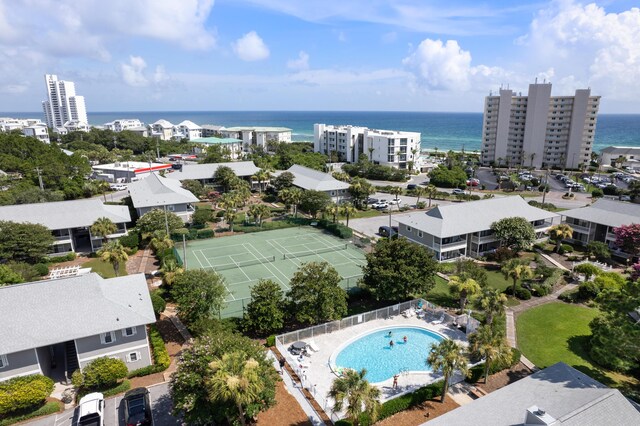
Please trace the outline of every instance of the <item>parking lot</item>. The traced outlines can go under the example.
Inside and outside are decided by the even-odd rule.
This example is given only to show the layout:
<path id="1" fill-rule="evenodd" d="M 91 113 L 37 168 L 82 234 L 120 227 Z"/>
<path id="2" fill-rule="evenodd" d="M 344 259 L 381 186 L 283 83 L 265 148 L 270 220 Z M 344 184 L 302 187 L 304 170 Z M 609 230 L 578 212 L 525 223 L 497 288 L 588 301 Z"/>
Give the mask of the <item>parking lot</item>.
<path id="1" fill-rule="evenodd" d="M 167 382 L 149 387 L 150 402 L 152 409 L 152 415 L 155 426 L 161 426 L 182 425 L 183 423 L 171 415 L 172 403 L 169 393 L 169 386 Z M 112 398 L 105 399 L 104 422 L 104 426 L 125 426 L 124 419 L 124 413 L 123 394 Z M 77 421 L 76 414 L 77 409 L 69 409 L 61 413 L 43 418 L 27 423 L 29 426 L 70 426 L 75 425 Z"/>

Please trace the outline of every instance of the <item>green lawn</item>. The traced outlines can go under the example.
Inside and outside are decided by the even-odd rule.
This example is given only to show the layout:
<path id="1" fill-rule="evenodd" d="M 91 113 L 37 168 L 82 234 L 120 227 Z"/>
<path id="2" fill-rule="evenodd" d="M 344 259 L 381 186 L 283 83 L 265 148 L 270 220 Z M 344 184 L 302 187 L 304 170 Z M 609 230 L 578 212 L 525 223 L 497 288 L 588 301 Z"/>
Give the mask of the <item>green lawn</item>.
<path id="1" fill-rule="evenodd" d="M 110 278 L 115 277 L 113 266 L 109 263 L 107 263 L 98 258 L 89 261 L 83 264 L 82 267 L 87 268 L 92 268 L 92 272 L 96 272 L 104 278 Z M 119 269 L 119 276 L 127 275 L 125 262 L 121 262 Z"/>
<path id="2" fill-rule="evenodd" d="M 498 270 L 487 270 L 487 284 L 489 287 L 503 291 L 514 284 L 511 280 L 505 280 L 503 274 Z"/>
<path id="3" fill-rule="evenodd" d="M 436 285 L 427 295 L 427 300 L 440 306 L 445 307 L 458 307 L 458 299 L 452 296 L 449 292 L 449 287 L 447 281 L 436 275 Z M 503 291 L 508 287 L 512 285 L 512 282 L 505 280 L 502 274 L 498 271 L 487 271 L 487 287 L 497 289 Z M 514 306 L 519 304 L 520 302 L 511 296 L 508 296 L 507 306 Z"/>
<path id="4" fill-rule="evenodd" d="M 585 373 L 606 385 L 616 387 L 637 386 L 637 381 L 627 376 L 606 370 L 594 364 L 589 357 L 589 341 L 591 333 L 588 323 L 600 313 L 597 309 L 559 302 L 555 302 L 536 307 L 526 311 L 519 315 L 516 321 L 518 347 L 526 357 L 539 367 L 543 368 L 561 361 Z"/>

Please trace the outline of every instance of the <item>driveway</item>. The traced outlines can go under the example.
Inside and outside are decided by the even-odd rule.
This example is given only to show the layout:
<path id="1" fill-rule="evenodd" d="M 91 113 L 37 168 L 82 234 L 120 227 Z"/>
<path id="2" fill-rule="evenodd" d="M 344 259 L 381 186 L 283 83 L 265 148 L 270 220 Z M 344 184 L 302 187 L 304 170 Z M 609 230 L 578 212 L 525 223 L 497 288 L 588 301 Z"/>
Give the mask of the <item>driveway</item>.
<path id="1" fill-rule="evenodd" d="M 348 222 L 350 227 L 360 233 L 373 238 L 381 238 L 378 232 L 379 227 L 384 226 L 389 226 L 389 215 L 382 215 L 374 217 L 356 219 L 352 219 Z M 408 217 L 411 214 L 417 214 L 421 211 L 409 211 L 409 212 L 393 214 L 391 216 L 391 226 L 397 226 L 399 219 Z"/>
<path id="2" fill-rule="evenodd" d="M 160 426 L 183 425 L 181 421 L 171 415 L 172 403 L 169 393 L 169 383 L 165 383 L 149 387 L 152 414 L 155 426 Z M 124 410 L 123 395 L 105 399 L 105 415 L 104 422 L 105 426 L 125 426 L 124 419 Z M 73 426 L 77 421 L 75 408 L 57 414 L 26 423 L 31 426 Z"/>

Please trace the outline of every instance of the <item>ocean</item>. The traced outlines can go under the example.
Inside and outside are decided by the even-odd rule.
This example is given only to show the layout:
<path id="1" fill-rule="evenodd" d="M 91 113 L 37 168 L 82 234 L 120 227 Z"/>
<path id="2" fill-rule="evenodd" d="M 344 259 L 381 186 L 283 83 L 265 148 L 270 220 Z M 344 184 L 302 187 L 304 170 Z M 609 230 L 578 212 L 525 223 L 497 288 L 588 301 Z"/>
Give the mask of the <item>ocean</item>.
<path id="1" fill-rule="evenodd" d="M 481 149 L 482 113 L 408 112 L 320 111 L 158 111 L 147 112 L 99 112 L 87 113 L 91 125 L 100 125 L 120 118 L 137 118 L 147 124 L 164 118 L 175 125 L 184 120 L 190 120 L 200 125 L 207 124 L 230 126 L 278 126 L 291 128 L 293 141 L 313 141 L 313 123 L 354 125 L 380 129 L 412 131 L 421 132 L 421 149 L 438 148 L 439 151 L 460 150 L 474 151 Z M 610 145 L 627 146 L 640 146 L 640 115 L 598 114 L 594 150 L 598 151 Z M 10 113 L 0 113 L 0 116 L 20 118 L 44 117 L 42 113 Z"/>

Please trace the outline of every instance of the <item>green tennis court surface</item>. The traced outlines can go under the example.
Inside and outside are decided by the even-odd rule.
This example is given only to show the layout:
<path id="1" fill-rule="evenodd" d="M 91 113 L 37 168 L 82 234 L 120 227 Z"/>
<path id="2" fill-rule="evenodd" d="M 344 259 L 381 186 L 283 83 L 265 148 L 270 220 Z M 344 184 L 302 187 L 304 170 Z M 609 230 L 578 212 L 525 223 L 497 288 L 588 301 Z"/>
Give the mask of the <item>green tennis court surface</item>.
<path id="1" fill-rule="evenodd" d="M 311 227 L 298 227 L 201 240 L 188 241 L 186 248 L 186 268 L 215 270 L 224 276 L 229 293 L 226 299 L 226 307 L 222 313 L 222 317 L 242 316 L 244 307 L 250 301 L 250 288 L 257 283 L 259 279 L 270 279 L 278 283 L 285 292 L 289 289 L 289 281 L 302 264 L 309 262 L 327 262 L 336 269 L 343 278 L 341 286 L 346 289 L 355 287 L 362 274 L 361 266 L 366 263 L 364 253 L 346 240 L 343 240 Z M 180 243 L 176 247 L 179 256 L 184 254 Z"/>

